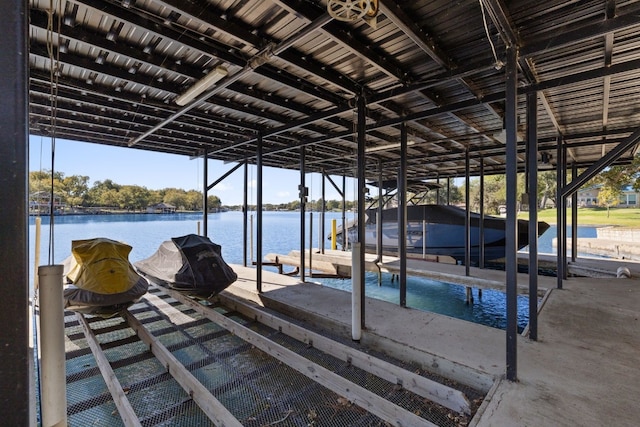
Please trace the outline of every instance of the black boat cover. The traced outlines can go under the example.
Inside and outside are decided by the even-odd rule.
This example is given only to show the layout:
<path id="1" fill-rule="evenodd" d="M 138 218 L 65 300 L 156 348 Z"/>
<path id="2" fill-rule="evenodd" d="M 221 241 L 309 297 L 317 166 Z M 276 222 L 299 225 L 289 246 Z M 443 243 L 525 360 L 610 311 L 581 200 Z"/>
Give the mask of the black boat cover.
<path id="1" fill-rule="evenodd" d="M 204 296 L 212 296 L 222 291 L 237 279 L 237 275 L 233 270 L 224 260 L 221 253 L 221 246 L 212 242 L 206 237 L 190 234 L 182 237 L 176 237 L 162 243 L 156 252 L 150 257 L 134 264 L 138 271 L 152 280 L 168 286 L 174 289 Z"/>

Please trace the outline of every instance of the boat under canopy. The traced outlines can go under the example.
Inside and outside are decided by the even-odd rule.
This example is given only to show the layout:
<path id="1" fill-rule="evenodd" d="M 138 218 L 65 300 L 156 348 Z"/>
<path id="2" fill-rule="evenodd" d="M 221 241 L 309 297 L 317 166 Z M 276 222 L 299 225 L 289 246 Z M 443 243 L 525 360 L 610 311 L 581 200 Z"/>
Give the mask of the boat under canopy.
<path id="1" fill-rule="evenodd" d="M 151 281 L 189 294 L 207 297 L 212 296 L 222 291 L 237 279 L 237 275 L 233 270 L 224 260 L 221 253 L 222 247 L 206 237 L 193 234 L 180 237 L 176 237 L 162 243 L 156 252 L 150 257 L 134 264 L 137 270 Z"/>
<path id="2" fill-rule="evenodd" d="M 114 315 L 121 310 L 126 308 L 135 302 L 147 292 L 148 286 L 148 281 L 136 272 L 128 259 L 132 246 L 106 238 L 89 239 L 72 241 L 72 253 L 63 263 L 63 273 L 66 285 L 63 293 L 65 308 L 74 311 L 107 317 Z"/>
<path id="3" fill-rule="evenodd" d="M 408 253 L 451 256 L 458 261 L 464 262 L 465 257 L 466 237 L 465 227 L 466 219 L 466 210 L 454 206 L 425 204 L 423 205 L 411 205 L 406 207 L 407 225 L 406 247 Z M 505 257 L 506 234 L 504 218 L 484 215 L 484 256 L 487 261 Z M 382 250 L 394 252 L 398 251 L 398 208 L 389 208 L 382 211 Z M 470 258 L 472 263 L 478 263 L 480 256 L 480 213 L 470 212 Z M 378 229 L 376 219 L 377 209 L 368 209 L 366 213 L 365 236 L 365 250 L 372 252 L 376 250 Z M 519 251 L 529 244 L 529 221 L 519 218 L 517 226 L 517 246 Z M 357 228 L 355 223 L 348 227 L 348 241 L 357 241 Z M 538 236 L 542 235 L 550 226 L 544 222 L 538 222 Z M 341 229 L 337 236 L 337 241 L 342 242 Z"/>

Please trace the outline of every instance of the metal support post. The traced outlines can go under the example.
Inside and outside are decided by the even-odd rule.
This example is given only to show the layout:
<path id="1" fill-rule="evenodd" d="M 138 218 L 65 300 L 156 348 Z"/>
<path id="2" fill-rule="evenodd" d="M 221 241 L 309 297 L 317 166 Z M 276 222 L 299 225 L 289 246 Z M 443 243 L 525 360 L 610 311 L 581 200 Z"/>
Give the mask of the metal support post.
<path id="1" fill-rule="evenodd" d="M 537 139 L 537 93 L 533 92 L 527 95 L 527 166 L 527 175 L 526 177 L 529 209 L 529 229 L 528 233 L 529 247 L 529 258 L 528 262 L 529 280 L 529 338 L 534 341 L 537 340 L 537 308 L 538 278 L 538 216 L 537 209 L 538 175 L 537 160 L 538 156 Z"/>
<path id="2" fill-rule="evenodd" d="M 407 175 L 407 132 L 406 125 L 403 121 L 400 126 L 401 138 L 400 152 L 401 156 L 398 177 L 398 255 L 400 263 L 399 282 L 399 286 L 400 296 L 399 301 L 401 307 L 406 307 L 406 285 L 407 275 L 406 271 L 407 263 L 407 254 L 406 250 L 407 240 L 407 213 L 406 215 L 407 191 L 406 185 Z"/>
<path id="3" fill-rule="evenodd" d="M 0 193 L 0 222 L 2 230 L 0 234 L 0 255 L 4 261 L 0 266 L 3 288 L 11 291 L 4 293 L 0 317 L 3 329 L 0 339 L 3 362 L 0 366 L 0 400 L 3 410 L 2 425 L 19 426 L 36 425 L 34 401 L 30 385 L 33 377 L 33 349 L 29 342 L 29 316 L 28 303 L 29 299 L 28 208 L 28 137 L 29 121 L 28 117 L 29 61 L 28 36 L 29 2 L 20 1 L 3 3 L 4 18 L 0 22 L 1 37 L 0 42 L 0 93 L 3 99 L 0 117 L 0 179 L 2 186 Z"/>
<path id="4" fill-rule="evenodd" d="M 565 252 L 566 240 L 564 240 L 564 235 L 563 230 L 565 227 L 563 220 L 567 216 L 563 214 L 564 206 L 563 202 L 564 198 L 562 191 L 563 184 L 562 173 L 563 175 L 562 162 L 562 150 L 563 140 L 562 135 L 558 135 L 557 141 L 556 160 L 556 184 L 557 188 L 556 197 L 557 230 L 556 234 L 557 248 L 557 288 L 562 290 L 564 275 L 564 271 L 563 252 Z"/>
<path id="5" fill-rule="evenodd" d="M 344 174 L 342 177 L 342 218 L 341 216 L 342 222 L 342 249 L 343 251 L 347 250 L 346 246 L 347 242 L 347 233 L 348 233 L 346 221 L 346 177 Z"/>
<path id="6" fill-rule="evenodd" d="M 324 171 L 321 174 L 322 182 L 321 180 L 322 203 L 320 225 L 320 231 L 319 242 L 321 253 L 324 254 L 325 252 L 325 239 L 326 233 L 325 226 L 326 218 L 325 220 L 326 202 L 326 183 Z"/>
<path id="7" fill-rule="evenodd" d="M 304 145 L 300 147 L 300 181 L 299 188 L 300 210 L 300 280 L 305 283 L 305 271 L 306 267 L 305 262 L 305 244 L 306 238 L 305 209 L 307 196 L 305 162 L 306 149 Z"/>
<path id="8" fill-rule="evenodd" d="M 572 194 L 571 199 L 572 236 L 571 241 L 571 258 L 572 262 L 576 262 L 578 247 L 577 241 L 578 227 L 578 192 L 576 191 Z M 575 162 L 572 165 L 572 180 L 576 180 L 578 176 L 577 166 Z"/>
<path id="9" fill-rule="evenodd" d="M 567 269 L 568 271 L 567 257 L 567 196 L 562 197 L 562 204 L 563 226 L 562 230 L 564 246 L 564 250 L 562 253 L 563 279 L 567 280 Z M 561 176 L 562 184 L 562 188 L 566 187 L 567 183 L 567 151 L 566 146 L 563 139 L 561 154 L 561 163 L 562 167 L 561 168 L 562 172 Z"/>
<path id="10" fill-rule="evenodd" d="M 263 141 L 262 134 L 258 133 L 256 144 L 257 155 L 256 162 L 257 185 L 256 208 L 257 219 L 256 268 L 256 275 L 257 291 L 262 293 L 262 265 L 263 261 L 262 248 L 263 216 L 263 205 L 262 201 L 263 197 Z"/>
<path id="11" fill-rule="evenodd" d="M 244 165 L 244 183 L 243 206 L 242 210 L 243 212 L 243 264 L 246 268 L 247 264 L 247 244 L 248 232 L 247 228 L 248 206 L 248 161 L 245 160 Z"/>
<path id="12" fill-rule="evenodd" d="M 366 102 L 364 96 L 360 95 L 357 105 L 358 109 L 357 114 L 358 119 L 357 124 L 357 186 L 358 190 L 357 199 L 357 213 L 358 217 L 357 224 L 357 239 L 361 246 L 360 256 L 358 258 L 358 267 L 361 272 L 365 272 L 365 259 L 364 255 L 365 239 L 365 191 L 366 181 L 365 172 L 366 160 L 365 155 L 366 133 Z M 365 322 L 365 275 L 361 273 L 358 285 L 360 290 L 361 314 L 361 323 L 364 328 Z"/>
<path id="13" fill-rule="evenodd" d="M 376 227 L 377 231 L 376 235 L 377 243 L 376 247 L 377 249 L 377 261 L 380 262 L 382 261 L 383 245 L 382 224 L 383 202 L 383 163 L 380 158 L 378 161 L 378 203 L 377 210 Z"/>
<path id="14" fill-rule="evenodd" d="M 514 45 L 507 47 L 506 74 L 506 93 L 505 126 L 507 135 L 506 152 L 506 234 L 505 262 L 506 278 L 507 323 L 506 328 L 506 375 L 508 380 L 517 381 L 517 248 L 517 218 L 516 206 L 517 176 L 517 140 L 516 136 L 517 128 L 517 49 Z"/>
<path id="15" fill-rule="evenodd" d="M 471 220 L 470 189 L 470 160 L 468 146 L 465 151 L 465 208 L 466 206 L 465 216 L 465 275 L 470 277 L 471 243 L 471 239 L 470 230 L 471 226 L 470 222 Z"/>
<path id="16" fill-rule="evenodd" d="M 480 186 L 479 191 L 480 195 L 479 208 L 480 212 L 479 233 L 479 240 L 478 244 L 479 248 L 479 267 L 484 269 L 485 265 L 485 247 L 484 249 L 485 238 L 484 221 L 485 217 L 484 200 L 484 162 L 482 154 L 480 157 Z"/>
<path id="17" fill-rule="evenodd" d="M 205 147 L 203 155 L 203 236 L 208 238 L 208 175 L 208 152 Z"/>

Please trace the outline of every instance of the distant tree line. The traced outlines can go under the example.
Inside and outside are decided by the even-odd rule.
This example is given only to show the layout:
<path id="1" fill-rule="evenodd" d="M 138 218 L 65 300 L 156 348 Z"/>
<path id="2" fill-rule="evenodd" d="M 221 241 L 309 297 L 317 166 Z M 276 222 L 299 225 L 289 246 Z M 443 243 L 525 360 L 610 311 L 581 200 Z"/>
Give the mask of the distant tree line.
<path id="1" fill-rule="evenodd" d="M 77 175 L 66 176 L 61 172 L 53 172 L 53 192 L 55 196 L 60 198 L 60 202 L 71 208 L 85 208 L 100 207 L 131 211 L 144 211 L 148 207 L 162 202 L 173 205 L 180 210 L 197 211 L 203 208 L 202 192 L 195 190 L 186 190 L 174 188 L 168 188 L 157 190 L 150 190 L 145 187 L 136 185 L 120 185 L 109 179 L 102 181 L 96 181 L 93 185 L 89 186 L 90 177 Z M 51 171 L 32 171 L 29 175 L 29 190 L 31 195 L 41 192 L 50 193 L 52 184 Z M 221 201 L 216 195 L 209 195 L 208 200 L 208 208 L 213 210 L 221 207 Z"/>
<path id="2" fill-rule="evenodd" d="M 137 211 L 144 210 L 149 206 L 163 202 L 176 206 L 179 210 L 202 211 L 202 195 L 201 191 L 170 188 L 158 190 L 150 190 L 145 187 L 134 185 L 120 185 L 111 180 L 97 181 L 90 187 L 88 176 L 71 175 L 67 177 L 61 172 L 55 172 L 53 181 L 54 193 L 65 204 L 70 207 L 113 207 L 118 209 Z M 601 206 L 608 208 L 617 205 L 624 187 L 630 185 L 636 191 L 640 191 L 640 160 L 637 156 L 630 165 L 617 165 L 608 168 L 599 174 L 586 185 L 600 185 L 598 201 Z M 487 214 L 498 213 L 499 206 L 506 204 L 506 175 L 489 175 L 484 177 L 484 209 Z M 451 182 L 448 196 L 446 187 L 421 194 L 408 194 L 406 198 L 414 203 L 449 204 L 464 204 L 465 184 L 458 187 Z M 556 170 L 542 171 L 538 174 L 538 208 L 544 208 L 549 204 L 556 206 Z M 32 171 L 29 176 L 29 187 L 32 194 L 40 191 L 51 192 L 51 171 Z M 326 200 L 319 199 L 306 201 L 305 211 L 321 211 L 324 206 L 324 211 L 340 211 L 344 208 L 342 200 Z M 474 211 L 479 211 L 480 203 L 480 179 L 476 177 L 469 180 L 470 208 Z M 271 211 L 299 211 L 301 202 L 297 200 L 279 204 L 265 203 L 262 208 Z M 525 178 L 525 174 L 518 174 L 516 197 L 523 204 L 527 204 Z M 211 194 L 208 198 L 208 206 L 210 210 L 219 209 L 222 205 L 221 199 Z M 346 199 L 344 209 L 349 211 L 357 209 L 357 201 Z M 377 195 L 369 194 L 367 206 L 375 206 Z M 235 205 L 227 208 L 240 210 L 243 206 Z M 255 205 L 250 205 L 248 210 L 255 210 Z"/>

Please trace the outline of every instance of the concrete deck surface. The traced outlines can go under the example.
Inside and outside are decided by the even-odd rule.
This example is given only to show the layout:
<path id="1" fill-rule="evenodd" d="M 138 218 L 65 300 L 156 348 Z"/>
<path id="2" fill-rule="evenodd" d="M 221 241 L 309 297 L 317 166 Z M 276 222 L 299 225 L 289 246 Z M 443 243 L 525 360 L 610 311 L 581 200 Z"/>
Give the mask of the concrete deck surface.
<path id="1" fill-rule="evenodd" d="M 413 360 L 418 359 L 436 372 L 475 387 L 492 391 L 471 424 L 479 426 L 635 426 L 640 424 L 640 406 L 636 401 L 640 393 L 640 370 L 637 366 L 640 359 L 640 279 L 600 279 L 572 278 L 566 281 L 563 290 L 552 290 L 540 312 L 539 321 L 539 341 L 535 342 L 520 336 L 518 347 L 518 382 L 504 381 L 506 335 L 503 331 L 436 314 L 405 308 L 381 300 L 366 299 L 366 331 L 361 343 L 391 350 L 393 356 Z M 307 316 L 306 321 L 319 322 L 323 319 L 343 332 L 351 329 L 351 301 L 349 293 L 315 284 L 301 284 L 294 278 L 263 271 L 263 294 L 255 293 L 255 269 L 234 266 L 240 279 L 225 292 L 276 309 L 286 309 L 290 315 Z"/>
<path id="2" fill-rule="evenodd" d="M 562 290 L 553 290 L 539 316 L 539 342 L 533 342 L 521 337 L 518 348 L 518 382 L 501 381 L 490 401 L 477 421 L 477 426 L 636 426 L 640 424 L 640 406 L 637 401 L 640 394 L 640 370 L 638 364 L 640 357 L 640 281 L 632 279 L 596 279 L 575 278 L 566 281 Z"/>

